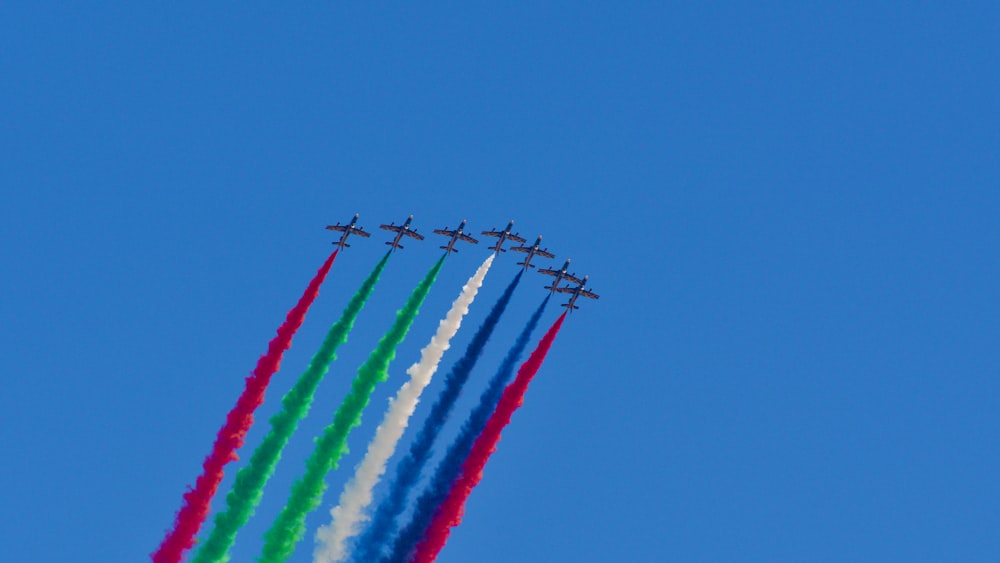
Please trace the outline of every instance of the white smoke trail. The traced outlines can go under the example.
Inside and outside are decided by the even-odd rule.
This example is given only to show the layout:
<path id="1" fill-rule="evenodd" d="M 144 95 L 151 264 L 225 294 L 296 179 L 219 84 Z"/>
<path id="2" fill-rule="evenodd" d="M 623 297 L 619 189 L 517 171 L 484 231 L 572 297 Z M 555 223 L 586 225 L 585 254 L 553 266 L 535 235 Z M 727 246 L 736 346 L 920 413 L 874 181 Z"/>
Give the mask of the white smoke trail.
<path id="1" fill-rule="evenodd" d="M 338 505 L 331 510 L 332 523 L 319 529 L 316 535 L 317 546 L 314 555 L 314 563 L 333 563 L 342 561 L 348 556 L 347 541 L 361 530 L 359 524 L 370 518 L 364 511 L 372 501 L 372 491 L 386 470 L 386 466 L 408 424 L 423 391 L 430 382 L 444 353 L 449 347 L 449 341 L 458 331 L 463 318 L 467 313 L 493 261 L 495 254 L 491 254 L 462 288 L 461 294 L 454 302 L 428 345 L 422 349 L 420 361 L 412 365 L 407 372 L 411 377 L 399 390 L 390 405 L 361 463 L 341 494 Z"/>

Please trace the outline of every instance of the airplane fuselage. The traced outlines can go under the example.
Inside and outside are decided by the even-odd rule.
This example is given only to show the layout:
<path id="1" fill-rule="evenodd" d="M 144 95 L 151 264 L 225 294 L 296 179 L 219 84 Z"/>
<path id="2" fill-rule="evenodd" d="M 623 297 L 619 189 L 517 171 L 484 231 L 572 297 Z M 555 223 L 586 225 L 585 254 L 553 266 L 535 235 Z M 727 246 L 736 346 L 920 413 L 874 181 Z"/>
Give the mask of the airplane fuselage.
<path id="1" fill-rule="evenodd" d="M 348 225 L 341 226 L 339 222 L 336 225 L 327 227 L 328 230 L 339 231 L 343 233 L 339 240 L 333 243 L 335 245 L 341 250 L 350 246 L 347 242 L 348 238 L 353 234 L 368 238 L 370 235 L 362 229 L 356 226 L 359 219 L 359 214 L 356 213 Z"/>
<path id="2" fill-rule="evenodd" d="M 454 248 L 455 243 L 457 242 L 463 233 L 464 225 L 465 227 L 467 221 L 463 220 L 456 230 L 452 234 L 446 246 L 441 247 L 447 252 L 457 252 Z"/>
<path id="3" fill-rule="evenodd" d="M 585 276 L 575 287 L 569 287 L 559 288 L 554 291 L 570 294 L 570 300 L 561 306 L 565 307 L 570 311 L 571 311 L 580 307 L 574 304 L 581 295 L 593 299 L 598 299 L 599 296 L 586 288 L 586 283 L 590 276 Z"/>
<path id="4" fill-rule="evenodd" d="M 578 288 L 571 296 L 570 299 L 564 306 L 571 310 L 574 309 L 578 309 L 579 307 L 575 305 L 575 301 L 579 298 L 582 288 Z"/>
<path id="5" fill-rule="evenodd" d="M 513 221 L 510 221 L 505 229 L 498 235 L 498 239 L 497 244 L 490 248 L 497 253 L 504 252 L 503 245 L 506 240 L 510 237 L 512 226 L 513 228 Z"/>
<path id="6" fill-rule="evenodd" d="M 404 235 L 408 228 L 410 221 L 408 220 L 397 233 L 392 241 L 386 243 L 393 248 L 401 248 L 401 245 L 399 243 L 401 239 Z"/>
<path id="7" fill-rule="evenodd" d="M 554 292 L 558 289 L 560 283 L 564 280 L 570 279 L 575 282 L 579 281 L 572 275 L 568 274 L 568 268 L 570 263 L 570 259 L 567 259 L 561 269 L 557 271 L 551 270 L 540 270 L 540 273 L 547 275 L 552 275 L 554 279 L 551 285 L 544 287 Z"/>
<path id="8" fill-rule="evenodd" d="M 345 230 L 343 234 L 337 244 L 340 249 L 342 249 L 347 246 L 347 242 L 346 242 L 356 225 L 358 220 L 358 215 L 356 214 Z"/>
<path id="9" fill-rule="evenodd" d="M 458 251 L 455 247 L 455 243 L 458 241 L 462 241 L 477 245 L 477 240 L 464 233 L 464 228 L 467 222 L 464 219 L 455 230 L 450 230 L 446 228 L 442 229 L 435 229 L 433 233 L 449 237 L 449 242 L 445 245 L 440 247 L 448 253 Z"/>
<path id="10" fill-rule="evenodd" d="M 519 262 L 518 265 L 522 265 L 526 269 L 534 267 L 531 263 L 532 258 L 541 251 L 539 249 L 542 238 L 540 235 L 531 247 L 517 247 L 514 249 L 528 253 L 523 262 Z"/>
<path id="11" fill-rule="evenodd" d="M 500 231 L 493 229 L 489 231 L 483 231 L 482 234 L 487 236 L 494 237 L 498 239 L 494 245 L 489 248 L 498 254 L 507 250 L 503 248 L 503 244 L 507 241 L 513 241 L 518 243 L 522 243 L 526 242 L 524 238 L 520 237 L 517 233 L 512 234 L 511 232 L 514 222 L 512 219 L 504 230 Z"/>
<path id="12" fill-rule="evenodd" d="M 412 218 L 409 218 L 400 228 L 394 238 L 391 242 L 387 243 L 394 248 L 402 248 L 399 244 L 401 239 L 409 229 L 409 225 L 412 223 Z"/>
<path id="13" fill-rule="evenodd" d="M 419 240 L 423 240 L 423 236 L 416 233 L 416 231 L 411 229 L 410 225 L 413 219 L 412 214 L 402 225 L 397 226 L 393 223 L 386 225 L 381 225 L 380 228 L 391 231 L 396 233 L 394 237 L 391 241 L 387 241 L 386 244 L 392 247 L 393 250 L 404 247 L 400 244 L 400 241 L 404 235 Z"/>
<path id="14" fill-rule="evenodd" d="M 550 286 L 545 289 L 550 289 L 553 293 L 557 289 L 559 285 L 565 278 L 565 274 L 566 274 L 565 270 L 561 270 L 563 271 L 558 272 Z"/>

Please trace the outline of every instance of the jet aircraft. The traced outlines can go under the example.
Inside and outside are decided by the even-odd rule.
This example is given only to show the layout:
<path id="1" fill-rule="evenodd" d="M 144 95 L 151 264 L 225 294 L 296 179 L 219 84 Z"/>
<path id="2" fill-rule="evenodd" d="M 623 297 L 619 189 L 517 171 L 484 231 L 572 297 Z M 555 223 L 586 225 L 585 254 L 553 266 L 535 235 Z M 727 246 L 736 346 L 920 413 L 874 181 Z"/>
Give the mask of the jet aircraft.
<path id="1" fill-rule="evenodd" d="M 546 250 L 548 249 L 539 249 L 542 237 L 540 235 L 532 246 L 523 246 L 513 247 L 509 250 L 527 253 L 527 256 L 523 262 L 516 263 L 523 266 L 526 269 L 533 267 L 530 263 L 531 259 L 536 255 L 542 256 L 548 258 L 553 258 L 556 256 Z"/>
<path id="2" fill-rule="evenodd" d="M 455 243 L 460 240 L 474 244 L 478 244 L 479 241 L 463 233 L 463 230 L 467 221 L 463 220 L 456 230 L 450 230 L 446 228 L 442 229 L 435 229 L 433 233 L 450 237 L 450 240 L 447 245 L 439 247 L 448 252 L 458 252 L 458 250 L 454 248 Z"/>
<path id="3" fill-rule="evenodd" d="M 538 272 L 542 274 L 555 277 L 551 286 L 545 286 L 545 289 L 550 289 L 553 293 L 557 290 L 560 283 L 565 280 L 574 284 L 580 284 L 583 282 L 573 274 L 566 273 L 570 263 L 570 259 L 567 259 L 561 269 L 557 270 L 551 269 L 539 269 Z"/>
<path id="4" fill-rule="evenodd" d="M 346 247 L 350 246 L 346 241 L 350 235 L 357 235 L 366 238 L 370 237 L 370 233 L 364 231 L 362 227 L 356 227 L 359 216 L 360 215 L 356 213 L 350 223 L 346 225 L 341 225 L 338 221 L 337 225 L 327 226 L 326 229 L 343 233 L 339 241 L 333 242 L 341 250 Z"/>
<path id="5" fill-rule="evenodd" d="M 499 238 L 496 245 L 490 248 L 498 254 L 507 251 L 501 247 L 507 239 L 523 244 L 527 240 L 515 234 L 511 234 L 511 230 L 514 222 L 512 219 L 503 231 L 498 231 L 494 229 L 490 231 L 483 231 L 482 235 Z"/>
<path id="6" fill-rule="evenodd" d="M 589 276 L 584 276 L 583 280 L 575 287 L 568 286 L 554 289 L 557 292 L 571 294 L 571 298 L 567 303 L 562 305 L 571 311 L 580 307 L 574 304 L 577 298 L 581 296 L 593 299 L 599 299 L 599 296 L 591 291 L 584 288 Z"/>
<path id="7" fill-rule="evenodd" d="M 396 232 L 396 235 L 392 241 L 387 241 L 386 244 L 392 247 L 393 250 L 404 247 L 399 242 L 404 235 L 419 240 L 423 240 L 424 236 L 417 233 L 415 229 L 411 229 L 410 226 L 414 215 L 410 215 L 403 225 L 397 226 L 393 222 L 388 225 L 384 224 L 380 225 L 380 229 Z"/>

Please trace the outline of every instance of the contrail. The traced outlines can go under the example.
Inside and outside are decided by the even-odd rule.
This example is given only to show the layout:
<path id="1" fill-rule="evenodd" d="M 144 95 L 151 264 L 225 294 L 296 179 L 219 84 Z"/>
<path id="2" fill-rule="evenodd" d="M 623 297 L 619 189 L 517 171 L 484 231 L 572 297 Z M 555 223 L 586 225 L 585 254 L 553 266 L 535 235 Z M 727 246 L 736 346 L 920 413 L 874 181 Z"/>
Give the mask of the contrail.
<path id="1" fill-rule="evenodd" d="M 287 314 L 285 321 L 277 330 L 277 334 L 269 343 L 267 352 L 260 357 L 254 370 L 245 380 L 245 387 L 235 406 L 228 414 L 225 422 L 218 432 L 212 450 L 203 463 L 203 472 L 196 480 L 195 485 L 183 495 L 184 503 L 176 515 L 173 529 L 169 531 L 156 551 L 150 555 L 155 563 L 178 563 L 184 552 L 194 546 L 194 540 L 208 514 L 212 500 L 224 475 L 224 466 L 237 458 L 236 452 L 243 444 L 247 432 L 253 423 L 254 410 L 263 402 L 266 389 L 273 374 L 278 371 L 283 354 L 290 346 L 293 338 L 303 321 L 337 255 L 335 250 L 327 259 L 310 282 L 297 303 Z"/>
<path id="2" fill-rule="evenodd" d="M 396 320 L 358 371 L 348 395 L 334 415 L 334 422 L 325 428 L 313 453 L 306 463 L 307 467 L 305 475 L 293 484 L 289 500 L 265 535 L 262 553 L 258 561 L 265 563 L 283 562 L 291 555 L 296 544 L 304 534 L 306 515 L 318 506 L 326 487 L 325 476 L 332 469 L 347 450 L 346 439 L 352 428 L 360 424 L 362 414 L 377 383 L 384 381 L 388 378 L 388 367 L 395 356 L 396 348 L 403 340 L 433 284 L 444 262 L 443 255 L 412 293 L 403 308 L 398 311 Z"/>
<path id="3" fill-rule="evenodd" d="M 443 390 L 434 405 L 406 455 L 398 464 L 397 475 L 390 487 L 389 493 L 376 510 L 372 523 L 357 545 L 355 560 L 365 562 L 375 561 L 380 555 L 382 547 L 396 530 L 396 520 L 404 510 L 409 493 L 418 480 L 422 470 L 431 455 L 434 442 L 506 307 L 523 274 L 522 269 L 509 284 L 475 334 L 463 355 L 444 378 Z"/>
<path id="4" fill-rule="evenodd" d="M 417 545 L 415 554 L 411 561 L 418 563 L 429 563 L 435 560 L 448 539 L 451 529 L 461 523 L 465 504 L 473 488 L 481 481 L 484 468 L 490 457 L 496 450 L 503 430 L 509 423 L 513 414 L 523 403 L 524 395 L 531 381 L 541 366 L 567 314 L 563 313 L 550 328 L 528 359 L 519 369 L 514 382 L 505 388 L 496 409 L 487 422 L 482 432 L 476 440 L 467 459 L 463 463 L 461 473 L 436 513 L 421 542 Z"/>
<path id="5" fill-rule="evenodd" d="M 369 446 L 365 457 L 357 468 L 354 476 L 341 494 L 338 505 L 331 511 L 332 523 L 328 526 L 321 527 L 317 533 L 318 544 L 314 553 L 314 562 L 331 563 L 343 561 L 347 557 L 346 541 L 358 533 L 358 525 L 368 517 L 363 513 L 371 502 L 373 490 L 386 470 L 386 466 L 407 426 L 424 390 L 430 382 L 452 337 L 456 334 L 494 260 L 495 254 L 491 254 L 468 281 L 442 321 L 431 341 L 421 352 L 421 359 L 406 371 L 411 377 L 399 390 L 389 407 Z"/>
<path id="6" fill-rule="evenodd" d="M 282 409 L 270 419 L 271 429 L 252 455 L 248 465 L 242 468 L 237 474 L 233 486 L 226 499 L 227 509 L 214 517 L 215 526 L 207 540 L 201 544 L 192 561 L 198 563 L 227 561 L 238 530 L 247 522 L 261 498 L 264 486 L 273 473 L 284 447 L 296 429 L 300 420 L 308 413 L 316 388 L 327 372 L 330 364 L 336 357 L 336 349 L 346 341 L 357 317 L 373 290 L 392 253 L 388 252 L 376 266 L 350 301 L 339 319 L 328 332 L 320 348 L 313 357 L 308 367 L 295 384 L 282 399 Z"/>
<path id="7" fill-rule="evenodd" d="M 415 545 L 421 540 L 437 509 L 447 496 L 461 471 L 462 465 L 469 455 L 474 443 L 494 411 L 509 380 L 532 335 L 549 300 L 548 295 L 532 315 L 481 396 L 478 404 L 464 423 L 458 435 L 440 463 L 427 488 L 418 499 L 413 516 L 395 540 L 389 561 L 398 562 L 405 561 Z"/>

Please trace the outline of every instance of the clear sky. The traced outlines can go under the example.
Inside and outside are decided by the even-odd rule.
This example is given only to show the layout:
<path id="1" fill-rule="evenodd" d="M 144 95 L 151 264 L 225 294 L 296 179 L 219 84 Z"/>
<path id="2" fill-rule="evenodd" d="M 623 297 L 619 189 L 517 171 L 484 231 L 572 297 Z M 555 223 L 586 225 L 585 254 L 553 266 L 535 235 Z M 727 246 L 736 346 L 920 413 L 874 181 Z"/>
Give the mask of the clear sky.
<path id="1" fill-rule="evenodd" d="M 412 214 L 421 233 L 467 220 L 474 231 L 507 224 L 543 242 L 602 295 L 568 319 L 440 561 L 847 561 L 1000 560 L 1000 386 L 998 268 L 1000 229 L 1000 10 L 988 2 L 942 7 L 930 2 L 746 3 L 531 3 L 292 7 L 239 3 L 210 6 L 7 2 L 0 9 L 0 314 L 5 391 L 0 394 L 3 559 L 13 561 L 140 562 L 158 545 L 249 370 L 332 246 L 324 226 L 359 213 L 366 229 Z M 418 280 L 440 255 L 430 239 L 397 253 L 288 449 L 255 517 L 236 541 L 235 561 L 250 561 L 353 375 Z M 365 416 L 293 561 L 310 561 L 312 537 L 362 454 L 387 403 L 464 282 L 488 254 L 481 244 L 451 257 Z M 303 370 L 327 329 L 386 247 L 382 231 L 341 254 L 270 389 L 243 454 L 258 443 L 279 398 Z M 544 292 L 542 276 L 533 273 L 517 292 L 458 410 L 465 414 Z M 510 253 L 498 259 L 442 367 L 448 369 L 517 267 Z"/>

